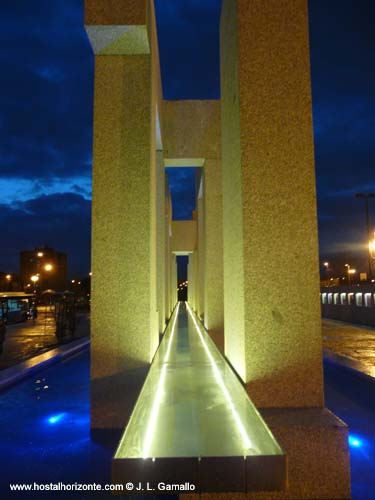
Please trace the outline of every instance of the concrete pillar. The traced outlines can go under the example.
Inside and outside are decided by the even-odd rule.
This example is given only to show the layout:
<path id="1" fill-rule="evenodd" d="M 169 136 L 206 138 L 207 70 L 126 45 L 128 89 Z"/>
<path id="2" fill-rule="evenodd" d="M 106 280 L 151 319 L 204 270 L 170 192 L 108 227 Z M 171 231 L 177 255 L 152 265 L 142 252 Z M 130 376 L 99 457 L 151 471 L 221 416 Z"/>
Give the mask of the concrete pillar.
<path id="1" fill-rule="evenodd" d="M 238 0 L 238 2 L 224 1 L 222 20 L 222 125 L 224 224 L 225 321 L 226 351 L 231 362 L 247 384 L 254 402 L 261 406 L 323 406 L 322 368 L 322 348 L 320 318 L 316 205 L 312 126 L 307 13 L 307 3 L 303 0 L 272 0 L 268 2 Z"/>
<path id="2" fill-rule="evenodd" d="M 170 283 L 171 291 L 170 297 L 171 303 L 170 305 L 172 311 L 173 310 L 176 304 L 177 300 L 177 266 L 176 255 L 172 253 L 170 259 L 170 269 L 171 267 L 170 273 L 171 279 Z"/>
<path id="3" fill-rule="evenodd" d="M 195 291 L 194 286 L 195 288 L 194 277 L 194 260 L 195 252 L 189 254 L 188 269 L 188 301 L 192 309 L 195 310 Z"/>
<path id="4" fill-rule="evenodd" d="M 171 234 L 172 214 L 171 199 L 169 189 L 168 180 L 165 175 L 165 216 L 164 214 L 165 220 L 165 309 L 165 321 L 170 317 L 172 311 L 171 308 L 171 266 L 170 262 L 171 254 Z"/>
<path id="5" fill-rule="evenodd" d="M 91 355 L 91 425 L 93 429 L 123 429 L 132 410 L 150 363 L 158 344 L 158 326 L 156 310 L 156 189 L 155 132 L 157 90 L 155 84 L 154 44 L 148 37 L 145 3 L 139 1 L 139 8 L 125 14 L 124 23 L 136 22 L 137 26 L 106 26 L 106 10 L 100 1 L 95 3 L 88 1 L 86 5 L 86 23 L 96 25 L 86 27 L 96 54 L 95 65 L 93 183 L 92 224 L 92 272 Z"/>
<path id="6" fill-rule="evenodd" d="M 156 220 L 157 242 L 157 261 L 156 265 L 157 275 L 156 283 L 157 305 L 159 324 L 159 332 L 162 333 L 165 327 L 166 311 L 165 305 L 166 287 L 166 274 L 165 263 L 166 257 L 165 255 L 166 251 L 165 224 L 166 220 L 165 215 L 165 171 L 162 151 L 158 151 L 156 155 L 156 169 L 157 173 L 156 180 Z"/>
<path id="7" fill-rule="evenodd" d="M 197 302 L 197 312 L 198 316 L 202 319 L 204 318 L 204 313 L 205 309 L 204 302 L 204 267 L 205 262 L 204 231 L 204 216 L 203 187 L 203 178 L 201 184 L 201 189 L 200 194 L 197 199 L 197 221 L 198 225 L 197 236 L 197 286 L 196 290 Z"/>
<path id="8" fill-rule="evenodd" d="M 224 257 L 225 349 L 228 358 L 246 384 L 250 397 L 257 406 L 288 457 L 289 490 L 271 497 L 283 499 L 350 498 L 350 491 L 347 428 L 323 407 L 322 348 L 319 295 L 318 253 L 311 103 L 307 0 L 223 0 L 221 24 L 221 67 Z M 256 493 L 238 498 L 255 499 L 271 498 L 267 493 Z"/>
<path id="9" fill-rule="evenodd" d="M 151 264 L 150 254 L 152 247 L 150 234 L 152 205 L 151 188 L 151 170 L 152 166 L 150 145 L 151 119 L 150 56 L 106 56 L 96 56 L 95 73 L 93 194 L 92 221 L 92 324 L 91 348 L 92 352 L 92 427 L 123 427 L 126 422 L 126 397 L 117 397 L 127 383 L 127 370 L 139 370 L 151 361 L 155 347 L 152 339 L 154 318 L 150 314 L 154 284 L 151 280 Z"/>
<path id="10" fill-rule="evenodd" d="M 222 217 L 223 213 L 222 202 L 222 179 L 221 164 L 220 160 L 206 159 L 204 166 L 204 324 L 210 334 L 217 344 L 219 348 L 223 351 L 224 347 L 224 315 L 223 292 L 223 232 Z"/>

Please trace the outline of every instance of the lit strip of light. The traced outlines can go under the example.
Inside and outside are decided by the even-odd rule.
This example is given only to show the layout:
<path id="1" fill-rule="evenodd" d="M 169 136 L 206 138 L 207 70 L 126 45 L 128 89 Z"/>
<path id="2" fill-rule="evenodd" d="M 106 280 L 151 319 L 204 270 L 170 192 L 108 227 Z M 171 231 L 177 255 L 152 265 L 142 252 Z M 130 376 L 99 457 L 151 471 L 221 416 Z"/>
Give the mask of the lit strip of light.
<path id="1" fill-rule="evenodd" d="M 171 348 L 172 343 L 175 330 L 175 327 L 179 311 L 180 303 L 178 303 L 174 319 L 170 336 L 168 340 L 167 349 L 163 362 L 168 362 Z"/>
<path id="2" fill-rule="evenodd" d="M 247 449 L 251 449 L 252 445 L 245 428 L 237 411 L 234 405 L 230 395 L 219 370 L 212 355 L 206 342 L 201 332 L 198 324 L 188 303 L 186 301 L 187 308 L 194 324 L 200 339 L 208 357 L 211 363 L 215 378 L 221 389 L 226 399 L 235 421 L 246 448 Z"/>
<path id="3" fill-rule="evenodd" d="M 176 323 L 178 315 L 180 303 L 178 303 L 174 316 L 170 336 L 168 340 L 167 349 L 163 360 L 163 364 L 157 388 L 148 424 L 143 449 L 143 458 L 145 459 L 149 457 L 149 453 L 153 438 L 161 401 L 164 393 L 164 387 L 166 375 L 167 367 L 166 363 L 168 362 L 172 343 L 175 330 Z"/>

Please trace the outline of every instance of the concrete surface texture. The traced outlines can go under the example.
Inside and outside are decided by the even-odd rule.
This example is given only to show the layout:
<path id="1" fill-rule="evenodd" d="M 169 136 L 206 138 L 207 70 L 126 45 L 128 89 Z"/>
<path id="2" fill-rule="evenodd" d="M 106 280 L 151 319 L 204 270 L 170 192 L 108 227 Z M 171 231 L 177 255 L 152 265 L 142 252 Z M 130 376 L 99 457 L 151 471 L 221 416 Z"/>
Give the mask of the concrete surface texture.
<path id="1" fill-rule="evenodd" d="M 93 190 L 92 291 L 92 429 L 124 428 L 158 344 L 159 335 L 177 301 L 176 251 L 190 253 L 189 270 L 191 305 L 245 384 L 252 400 L 260 409 L 289 457 L 289 489 L 284 493 L 225 496 L 221 498 L 265 498 L 270 499 L 349 498 L 347 427 L 323 408 L 322 362 L 315 185 L 312 128 L 307 9 L 307 0 L 236 0 L 224 0 L 221 23 L 221 101 L 164 101 L 162 97 L 153 1 L 114 0 L 110 2 L 86 0 L 86 23 L 96 54 Z M 162 165 L 202 167 L 197 176 L 197 205 L 193 223 L 196 243 L 188 249 L 174 228 L 169 194 Z M 136 33 L 147 28 L 149 47 L 141 50 Z"/>

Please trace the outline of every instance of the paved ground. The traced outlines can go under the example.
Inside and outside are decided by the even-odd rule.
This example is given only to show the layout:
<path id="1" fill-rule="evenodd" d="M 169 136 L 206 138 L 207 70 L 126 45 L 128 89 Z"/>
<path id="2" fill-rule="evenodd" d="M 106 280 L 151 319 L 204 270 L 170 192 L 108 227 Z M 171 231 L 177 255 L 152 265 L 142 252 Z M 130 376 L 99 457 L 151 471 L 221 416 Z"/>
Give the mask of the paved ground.
<path id="1" fill-rule="evenodd" d="M 323 319 L 323 347 L 337 354 L 353 359 L 362 363 L 366 366 L 374 368 L 375 364 L 375 328 L 351 324 L 333 320 Z"/>
<path id="2" fill-rule="evenodd" d="M 38 314 L 38 318 L 35 321 L 29 320 L 23 323 L 8 325 L 4 344 L 3 345 L 3 351 L 0 355 L 0 370 L 12 366 L 25 360 L 40 354 L 61 344 L 58 341 L 55 334 L 56 329 L 54 320 L 52 316 L 45 314 L 42 309 Z M 86 313 L 81 313 L 77 315 L 77 327 L 74 338 L 66 338 L 63 343 L 80 338 L 89 334 L 89 315 Z"/>

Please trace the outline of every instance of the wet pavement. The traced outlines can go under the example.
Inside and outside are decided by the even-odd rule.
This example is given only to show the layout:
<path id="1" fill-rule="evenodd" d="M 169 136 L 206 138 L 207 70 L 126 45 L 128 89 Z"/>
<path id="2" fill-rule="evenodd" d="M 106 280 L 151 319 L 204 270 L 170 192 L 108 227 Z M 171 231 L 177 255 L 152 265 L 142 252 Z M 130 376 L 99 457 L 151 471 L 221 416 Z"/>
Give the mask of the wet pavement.
<path id="1" fill-rule="evenodd" d="M 89 335 L 89 317 L 88 313 L 81 313 L 77 314 L 77 327 L 73 338 L 69 337 L 65 338 L 62 342 L 59 342 L 55 334 L 56 329 L 54 317 L 41 309 L 36 320 L 31 320 L 21 323 L 7 325 L 7 329 L 5 339 L 3 346 L 3 351 L 0 355 L 0 370 L 4 369 L 43 353 L 60 345 L 85 336 Z"/>
<path id="2" fill-rule="evenodd" d="M 333 352 L 338 355 L 346 357 L 359 362 L 365 367 L 374 369 L 375 363 L 375 328 L 371 327 L 346 323 L 334 320 L 330 320 L 323 318 L 322 321 L 323 347 Z"/>
<path id="3" fill-rule="evenodd" d="M 16 364 L 60 345 L 55 334 L 55 323 L 52 317 L 41 308 L 37 319 L 7 326 L 7 331 L 2 354 L 0 354 L 0 370 Z M 352 324 L 322 318 L 323 347 L 336 354 L 357 361 L 370 368 L 375 368 L 375 328 Z M 77 329 L 73 339 L 64 339 L 64 343 L 89 335 L 89 313 L 78 313 L 77 318 Z"/>

